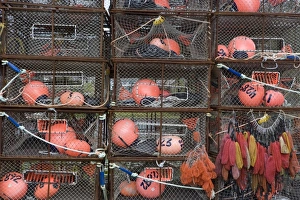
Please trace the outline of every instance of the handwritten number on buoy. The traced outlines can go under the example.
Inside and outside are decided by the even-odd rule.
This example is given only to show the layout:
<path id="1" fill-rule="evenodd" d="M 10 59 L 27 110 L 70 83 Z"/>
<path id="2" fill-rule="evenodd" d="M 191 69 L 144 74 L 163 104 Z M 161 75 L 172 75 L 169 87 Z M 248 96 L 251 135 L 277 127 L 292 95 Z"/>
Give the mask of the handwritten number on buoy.
<path id="1" fill-rule="evenodd" d="M 9 173 L 7 174 L 6 174 L 3 180 L 4 181 L 12 180 L 13 181 L 16 183 L 18 183 L 18 179 L 19 181 L 22 177 L 21 176 L 14 173 Z"/>
<path id="2" fill-rule="evenodd" d="M 255 97 L 256 95 L 256 89 L 248 84 L 246 85 L 245 86 L 240 88 L 240 90 L 244 92 L 249 95 L 249 96 L 251 99 Z"/>
<path id="3" fill-rule="evenodd" d="M 224 50 L 222 49 L 221 48 L 218 52 L 218 55 L 221 56 L 226 56 L 226 54 Z"/>
<path id="4" fill-rule="evenodd" d="M 144 190 L 146 190 L 151 186 L 152 182 L 148 180 L 143 179 L 143 180 L 140 185 L 141 186 L 142 186 Z M 152 179 L 157 179 L 159 178 L 158 171 L 154 171 L 150 172 L 147 176 L 147 178 Z"/>
<path id="5" fill-rule="evenodd" d="M 161 145 L 161 146 L 165 146 L 168 147 L 172 146 L 172 142 L 171 144 L 172 138 L 164 138 L 163 140 L 162 138 Z"/>

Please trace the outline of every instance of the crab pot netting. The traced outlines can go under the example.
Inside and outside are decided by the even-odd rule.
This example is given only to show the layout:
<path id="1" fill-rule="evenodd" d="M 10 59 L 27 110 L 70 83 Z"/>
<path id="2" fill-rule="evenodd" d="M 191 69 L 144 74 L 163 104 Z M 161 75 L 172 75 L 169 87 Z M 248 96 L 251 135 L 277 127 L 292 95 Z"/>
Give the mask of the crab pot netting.
<path id="1" fill-rule="evenodd" d="M 219 130 L 210 131 L 215 141 L 219 141 L 219 146 L 222 142 L 223 136 L 228 133 L 228 130 L 233 130 L 229 126 L 231 121 L 235 124 L 236 131 L 243 133 L 244 132 L 250 132 L 255 137 L 257 142 L 266 147 L 270 146 L 273 140 L 278 141 L 281 134 L 286 131 L 291 133 L 294 146 L 294 150 L 299 151 L 300 149 L 298 144 L 300 139 L 299 134 L 299 114 L 295 112 L 275 112 L 271 111 L 266 113 L 267 112 L 231 111 L 224 111 L 219 113 L 216 120 L 219 120 Z M 218 199 L 232 199 L 236 198 L 251 199 L 257 199 L 251 185 L 253 178 L 253 167 L 251 166 L 249 170 L 247 170 L 247 186 L 245 190 L 241 190 L 236 182 L 233 178 L 231 172 L 228 181 L 225 181 L 220 175 L 218 179 L 218 189 L 222 189 L 230 185 L 232 185 L 218 194 Z M 278 199 L 283 196 L 289 199 L 300 199 L 299 186 L 299 171 L 294 178 L 292 178 L 288 169 L 284 169 L 281 174 L 277 173 L 275 178 L 278 192 L 273 198 Z M 267 113 L 268 119 L 266 116 Z"/>
<path id="2" fill-rule="evenodd" d="M 225 0 L 220 0 L 218 6 L 218 10 L 222 12 L 254 12 L 275 13 L 299 13 L 300 11 L 299 6 L 299 2 L 296 0 L 278 0 L 280 1 L 274 0 L 250 0 L 247 2 L 240 0 L 229 1 Z"/>
<path id="3" fill-rule="evenodd" d="M 70 149 L 87 152 L 94 152 L 98 148 L 106 145 L 106 131 L 104 121 L 98 118 L 103 114 L 99 113 L 82 113 L 84 112 L 68 113 L 58 112 L 54 114 L 42 112 L 7 112 L 7 114 L 22 126 L 24 126 L 27 131 L 21 131 L 5 117 L 1 124 L 2 132 L 1 131 L 3 145 L 1 150 L 2 156 L 7 157 L 58 157 L 65 158 L 69 157 L 76 158 L 88 158 L 86 153 L 78 153 L 71 150 L 64 149 L 63 147 L 66 147 Z M 56 147 L 52 144 L 60 145 L 61 147 Z M 50 141 L 51 144 L 45 143 Z"/>
<path id="4" fill-rule="evenodd" d="M 20 69 L 24 69 L 26 72 L 19 75 L 15 80 L 12 79 L 18 74 L 7 65 L 4 68 L 4 82 L 1 88 L 5 87 L 3 96 L 7 99 L 2 104 L 9 105 L 13 105 L 30 106 L 35 105 L 43 107 L 46 107 L 50 105 L 61 107 L 70 107 L 83 108 L 97 106 L 101 106 L 106 100 L 107 96 L 106 92 L 109 86 L 105 76 L 105 63 L 68 61 L 53 61 L 31 60 L 12 60 L 8 61 Z M 7 83 L 12 80 L 13 80 L 12 84 Z"/>
<path id="5" fill-rule="evenodd" d="M 300 80 L 299 77 L 299 70 L 292 64 L 262 63 L 255 64 L 225 64 L 229 67 L 249 77 L 267 84 L 269 85 L 260 84 L 247 79 L 242 79 L 223 69 L 220 76 L 221 81 L 219 86 L 221 99 L 220 105 L 227 106 L 234 106 L 267 107 L 299 107 L 300 94 L 298 84 Z M 217 101 L 215 99 L 211 101 Z"/>
<path id="6" fill-rule="evenodd" d="M 103 2 L 105 1 L 97 0 L 60 0 L 56 1 L 48 0 L 8 0 L 4 3 L 25 3 L 30 5 L 31 4 L 43 4 L 46 6 L 67 6 L 71 9 L 86 8 L 98 9 L 103 8 Z"/>
<path id="7" fill-rule="evenodd" d="M 109 126 L 109 137 L 112 145 L 111 148 L 111 152 L 113 156 L 126 156 L 130 157 L 139 156 L 155 156 L 178 157 L 184 156 L 198 144 L 205 144 L 206 138 L 206 118 L 205 113 L 194 113 L 188 112 L 182 113 L 176 112 L 172 113 L 166 112 L 161 113 L 155 112 L 114 112 L 111 118 Z"/>
<path id="8" fill-rule="evenodd" d="M 114 8 L 127 9 L 149 10 L 166 10 L 164 11 L 173 10 L 178 10 L 182 11 L 186 10 L 193 11 L 209 11 L 210 9 L 210 0 L 203 0 L 205 1 L 195 0 L 190 1 L 184 0 L 155 0 L 145 1 L 133 0 L 135 1 L 129 0 L 115 0 L 114 3 Z"/>
<path id="9" fill-rule="evenodd" d="M 281 59 L 285 57 L 277 53 L 296 53 L 300 51 L 300 45 L 299 41 L 295 36 L 299 31 L 299 25 L 300 23 L 297 17 L 271 17 L 267 16 L 263 17 L 255 16 L 250 17 L 242 16 L 237 17 L 235 16 L 218 16 L 216 22 L 215 41 L 214 47 L 217 48 L 217 45 L 225 45 L 229 52 L 230 58 L 239 59 L 257 59 L 261 60 L 263 56 L 271 58 L 273 57 Z"/>
<path id="10" fill-rule="evenodd" d="M 7 192 L 7 196 L 11 199 L 48 199 L 46 194 L 49 194 L 49 199 L 95 199 L 95 192 L 98 179 L 96 176 L 97 169 L 95 165 L 91 165 L 90 162 L 59 161 L 39 161 L 32 160 L 28 161 L 0 161 L 0 173 L 2 186 L 0 190 L 0 194 Z M 11 184 L 9 186 L 5 187 L 7 184 Z M 0 197 L 4 197 L 4 195 Z"/>
<path id="11" fill-rule="evenodd" d="M 161 107 L 168 108 L 166 107 L 183 108 L 208 108 L 209 92 L 209 71 L 210 67 L 205 65 L 168 64 L 150 63 L 116 63 L 115 78 L 114 83 L 111 87 L 115 86 L 114 97 L 113 97 L 117 107 Z"/>
<path id="12" fill-rule="evenodd" d="M 64 11 L 55 12 L 50 10 L 44 9 L 35 10 L 33 9 L 27 10 L 23 8 L 22 10 L 12 9 L 6 10 L 4 17 L 6 24 L 6 31 L 4 37 L 5 41 L 4 46 L 4 54 L 9 55 L 23 55 L 46 56 L 84 57 L 104 57 L 103 46 L 103 12 L 88 12 L 80 11 L 76 12 Z"/>
<path id="13" fill-rule="evenodd" d="M 159 58 L 172 59 L 182 59 L 205 60 L 209 59 L 210 56 L 208 50 L 209 38 L 209 24 L 206 16 L 196 16 L 186 17 L 170 16 L 168 17 L 156 16 L 130 15 L 118 14 L 113 15 L 114 27 L 113 26 L 114 39 L 112 42 L 112 47 L 114 51 L 113 56 L 116 57 L 144 58 L 161 59 Z"/>
<path id="14" fill-rule="evenodd" d="M 132 172 L 140 174 L 142 172 L 146 172 L 151 174 L 160 174 L 161 181 L 167 181 L 165 182 L 178 185 L 183 186 L 180 179 L 181 174 L 180 169 L 181 164 L 182 166 L 182 161 L 168 161 L 164 162 L 162 168 L 158 167 L 159 162 L 151 162 L 144 161 L 140 162 L 120 162 L 116 164 Z M 156 200 L 183 199 L 192 200 L 197 199 L 201 199 L 205 200 L 208 199 L 204 191 L 191 189 L 181 188 L 174 186 L 166 185 L 165 187 L 160 184 L 156 184 L 158 185 L 157 189 L 161 189 L 156 198 L 151 198 Z M 127 193 L 121 192 L 125 183 L 131 183 L 131 181 L 135 185 L 137 179 L 133 177 L 128 176 L 127 174 L 116 168 L 113 170 L 112 177 L 113 187 L 111 191 L 113 191 L 111 199 L 116 200 L 126 200 L 124 199 L 141 200 L 146 198 L 139 193 L 139 191 L 137 195 L 129 197 L 123 195 Z M 135 186 L 140 187 L 140 190 L 143 190 L 143 185 L 148 185 L 149 188 L 156 183 L 148 181 L 144 180 L 140 184 Z M 142 176 L 147 176 L 145 175 L 142 173 Z M 199 187 L 198 185 L 194 187 Z"/>

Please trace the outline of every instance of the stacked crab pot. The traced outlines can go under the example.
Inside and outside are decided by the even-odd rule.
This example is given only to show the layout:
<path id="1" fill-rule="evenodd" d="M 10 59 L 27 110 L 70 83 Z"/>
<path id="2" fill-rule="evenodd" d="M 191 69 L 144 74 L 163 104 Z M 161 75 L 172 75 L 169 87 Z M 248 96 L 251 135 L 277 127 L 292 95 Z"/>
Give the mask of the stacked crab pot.
<path id="1" fill-rule="evenodd" d="M 134 1 L 114 0 L 112 4 L 111 14 L 112 22 L 112 40 L 111 45 L 112 49 L 113 77 L 111 81 L 111 108 L 109 124 L 110 154 L 110 161 L 115 162 L 128 170 L 140 175 L 141 177 L 128 176 L 118 169 L 114 169 L 115 177 L 113 175 L 111 199 L 140 199 L 147 198 L 172 199 L 184 197 L 188 199 L 203 198 L 209 198 L 213 190 L 213 184 L 209 181 L 216 176 L 208 177 L 205 185 L 203 181 L 196 186 L 192 183 L 180 178 L 185 172 L 180 169 L 181 164 L 185 162 L 192 151 L 198 152 L 197 149 L 206 148 L 206 126 L 207 119 L 206 115 L 209 111 L 209 100 L 210 96 L 209 87 L 211 65 L 210 44 L 210 29 L 209 14 L 211 2 L 206 0 L 200 2 L 195 0 L 189 1 L 156 0 L 144 2 L 140 1 Z M 204 184 L 208 192 L 203 191 L 197 192 Z M 165 173 L 166 167 L 172 175 Z M 147 179 L 155 179 L 158 183 Z M 180 187 L 188 187 L 182 191 Z M 125 160 L 129 164 L 123 164 Z M 160 175 L 155 176 L 155 172 Z"/>
<path id="2" fill-rule="evenodd" d="M 100 0 L 86 1 L 50 1 L 46 0 L 12 1 L 8 0 L 1 5 L 1 39 L 1 57 L 2 61 L 1 72 L 0 99 L 1 114 L 0 131 L 0 199 L 100 199 L 104 194 L 99 186 L 101 178 L 101 185 L 105 184 L 104 176 L 99 178 L 100 171 L 104 173 L 104 159 L 103 152 L 106 145 L 106 135 L 105 113 L 107 109 L 109 82 L 107 67 L 108 52 L 110 51 L 107 13 L 104 8 L 104 2 Z"/>
<path id="3" fill-rule="evenodd" d="M 213 32 L 212 49 L 215 64 L 211 74 L 211 106 L 214 110 L 213 115 L 214 121 L 210 121 L 210 153 L 214 153 L 216 157 L 215 163 L 218 176 L 218 199 L 296 199 L 300 198 L 297 185 L 297 177 L 299 166 L 297 155 L 298 148 L 295 141 L 299 140 L 297 136 L 299 132 L 298 126 L 294 121 L 298 119 L 299 105 L 299 90 L 295 83 L 299 81 L 299 74 L 297 68 L 299 64 L 299 40 L 292 35 L 298 33 L 298 25 L 299 9 L 294 9 L 298 1 L 264 0 L 235 0 L 231 1 L 222 0 L 212 3 L 215 8 L 214 17 L 212 21 Z M 290 189 L 294 183 L 296 189 Z"/>

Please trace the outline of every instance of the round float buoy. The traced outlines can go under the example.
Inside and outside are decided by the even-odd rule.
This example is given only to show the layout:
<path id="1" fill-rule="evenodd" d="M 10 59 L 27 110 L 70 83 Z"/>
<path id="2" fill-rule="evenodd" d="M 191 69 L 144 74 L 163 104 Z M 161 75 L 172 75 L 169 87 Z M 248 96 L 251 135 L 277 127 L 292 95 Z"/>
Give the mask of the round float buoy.
<path id="1" fill-rule="evenodd" d="M 239 89 L 238 94 L 239 99 L 243 105 L 244 104 L 246 106 L 258 106 L 262 104 L 265 92 L 264 87 L 261 85 L 255 82 L 245 82 L 247 83 L 243 84 L 241 88 Z"/>
<path id="2" fill-rule="evenodd" d="M 228 57 L 229 56 L 229 52 L 227 47 L 225 45 L 219 44 L 217 47 L 217 56 L 222 57 Z"/>
<path id="3" fill-rule="evenodd" d="M 71 140 L 67 142 L 65 146 L 70 149 L 74 149 L 74 150 L 86 152 L 90 152 L 91 148 L 89 144 L 83 140 L 75 139 L 76 140 Z M 65 151 L 65 155 L 66 154 L 73 157 L 86 157 L 89 155 L 85 153 L 76 152 L 71 150 L 66 149 Z"/>
<path id="4" fill-rule="evenodd" d="M 157 99 L 158 98 L 160 94 L 160 90 L 157 84 L 153 81 L 149 79 L 141 79 L 135 83 L 132 89 L 132 97 L 138 105 L 139 104 L 140 104 L 142 99 L 147 98 L 153 99 Z"/>
<path id="5" fill-rule="evenodd" d="M 168 39 L 163 39 L 164 44 L 166 44 L 167 50 L 168 51 L 172 51 L 176 53 L 178 55 L 180 55 L 180 47 L 179 45 L 175 40 L 167 38 Z"/>
<path id="6" fill-rule="evenodd" d="M 77 92 L 72 92 L 68 91 L 64 93 L 60 96 L 60 99 L 61 103 L 66 105 L 73 106 L 82 106 L 84 103 L 84 97 L 81 93 Z"/>
<path id="7" fill-rule="evenodd" d="M 264 104 L 269 107 L 282 106 L 285 100 L 284 96 L 281 92 L 273 90 L 267 90 L 264 99 Z"/>
<path id="8" fill-rule="evenodd" d="M 259 10 L 260 6 L 260 0 L 234 0 L 234 2 L 236 5 L 238 11 L 241 12 L 257 12 Z"/>
<path id="9" fill-rule="evenodd" d="M 48 178 L 48 177 L 42 180 L 44 181 L 41 182 L 36 186 L 34 194 L 37 199 L 41 200 L 45 200 L 52 197 L 53 196 L 59 191 L 60 185 L 57 181 L 55 181 L 53 177 Z"/>
<path id="10" fill-rule="evenodd" d="M 120 147 L 126 148 L 127 147 L 131 145 L 138 137 L 138 128 L 132 120 L 126 118 L 118 121 L 113 125 L 112 130 L 112 134 L 111 139 L 114 144 Z"/>
<path id="11" fill-rule="evenodd" d="M 150 182 L 152 181 L 148 180 L 141 178 L 138 177 L 136 180 L 136 188 L 140 195 L 146 198 L 156 198 L 160 196 L 164 191 L 165 190 L 165 186 L 166 185 L 155 182 Z M 141 172 L 139 175 L 140 176 L 148 178 L 153 179 L 159 180 L 159 176 L 160 176 L 158 171 L 154 170 L 153 172 L 150 171 L 146 173 L 146 171 Z"/>
<path id="12" fill-rule="evenodd" d="M 58 124 L 53 124 L 55 125 L 51 126 L 51 134 L 47 133 L 45 135 L 45 140 L 46 140 L 54 144 L 60 145 L 61 146 L 65 146 L 67 142 L 76 139 L 76 135 L 75 130 L 71 127 L 67 127 L 66 132 L 64 132 L 65 127 L 64 129 L 65 123 L 64 125 Z M 64 149 L 60 147 L 56 147 L 56 148 L 60 153 L 64 153 L 65 151 Z"/>
<path id="13" fill-rule="evenodd" d="M 170 9 L 170 7 L 169 0 L 154 0 L 154 3 L 158 6 L 159 6 Z"/>
<path id="14" fill-rule="evenodd" d="M 3 176 L 0 182 L 0 197 L 5 200 L 18 199 L 22 199 L 25 195 L 27 193 L 28 187 L 27 183 L 24 181 L 23 176 L 21 173 L 15 172 L 9 172 Z"/>
<path id="15" fill-rule="evenodd" d="M 254 41 L 248 37 L 244 36 L 240 36 L 236 37 L 230 41 L 228 46 L 229 56 L 233 58 L 240 59 L 245 59 L 254 56 L 255 54 L 256 47 Z"/>
<path id="16" fill-rule="evenodd" d="M 174 155 L 180 153 L 183 147 L 183 141 L 180 137 L 176 136 L 163 136 L 162 135 L 161 142 L 159 142 L 159 138 L 156 143 L 158 152 L 159 151 L 161 151 L 162 154 L 172 154 Z"/>
<path id="17" fill-rule="evenodd" d="M 120 193 L 124 196 L 130 197 L 137 196 L 138 194 L 138 192 L 136 186 L 136 182 L 134 181 L 127 182 L 129 181 L 124 181 L 119 185 Z"/>
<path id="18" fill-rule="evenodd" d="M 31 81 L 25 85 L 23 90 L 22 92 L 22 96 L 25 102 L 29 105 L 34 105 L 37 101 L 37 103 L 42 102 L 47 99 L 48 99 L 49 93 L 47 86 L 43 83 L 39 81 Z"/>

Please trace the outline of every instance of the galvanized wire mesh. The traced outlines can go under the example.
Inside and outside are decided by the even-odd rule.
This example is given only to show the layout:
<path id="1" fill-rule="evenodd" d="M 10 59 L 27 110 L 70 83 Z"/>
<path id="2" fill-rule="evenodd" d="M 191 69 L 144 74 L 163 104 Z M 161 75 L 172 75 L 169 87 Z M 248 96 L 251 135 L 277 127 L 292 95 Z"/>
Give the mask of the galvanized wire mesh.
<path id="1" fill-rule="evenodd" d="M 48 194 L 50 199 L 94 199 L 96 194 L 95 189 L 95 185 L 98 180 L 95 175 L 97 168 L 88 162 L 62 161 L 35 161 L 32 160 L 28 161 L 1 161 L 0 164 L 1 187 L 0 192 L 1 199 L 48 199 Z"/>
<path id="2" fill-rule="evenodd" d="M 20 130 L 5 117 L 1 124 L 2 130 L 2 140 L 3 146 L 1 150 L 1 155 L 5 157 L 75 157 L 84 157 L 88 158 L 88 154 L 83 152 L 83 154 L 66 149 L 64 147 L 86 152 L 95 152 L 97 148 L 102 147 L 106 144 L 105 127 L 104 122 L 99 119 L 100 114 L 92 113 L 66 113 L 60 112 L 54 115 L 43 112 L 7 112 L 7 114 L 22 126 L 31 133 Z M 61 147 L 56 147 L 53 145 L 46 143 L 47 141 L 60 146 Z"/>
<path id="3" fill-rule="evenodd" d="M 294 36 L 298 31 L 298 24 L 299 22 L 296 17 L 272 17 L 268 16 L 264 17 L 254 16 L 249 17 L 247 16 L 219 16 L 216 25 L 216 38 L 215 49 L 217 49 L 217 45 L 225 45 L 225 51 L 228 52 L 226 56 L 232 59 L 259 59 L 266 58 L 271 60 L 286 59 L 285 54 L 288 53 L 296 53 L 300 51 L 299 46 L 299 41 Z"/>
<path id="4" fill-rule="evenodd" d="M 173 172 L 173 175 L 171 180 L 166 183 L 169 183 L 178 185 L 183 186 L 180 180 L 180 166 L 182 163 L 182 161 L 168 161 L 164 163 L 162 168 L 159 168 L 156 162 L 140 161 L 142 162 L 120 162 L 116 163 L 116 164 L 133 172 L 138 174 L 142 172 L 148 168 L 153 169 L 153 171 L 159 171 L 165 169 L 163 168 L 171 167 Z M 196 190 L 184 188 L 180 188 L 175 186 L 169 186 L 167 185 L 164 190 L 163 189 L 158 197 L 151 199 L 161 199 L 165 200 L 174 199 L 186 199 L 188 200 L 201 199 L 203 200 L 208 199 L 204 191 L 200 190 Z M 118 200 L 122 200 L 129 199 L 136 200 L 145 199 L 145 197 L 138 193 L 137 195 L 133 196 L 124 196 L 123 191 L 121 194 L 122 187 L 120 187 L 120 184 L 126 182 L 136 182 L 136 178 L 129 177 L 123 172 L 117 169 L 114 169 L 112 183 L 113 181 L 113 198 L 111 199 Z M 141 185 L 135 185 L 138 187 L 142 187 Z M 151 181 L 149 186 L 151 188 Z M 164 187 L 160 185 L 161 189 Z"/>
<path id="5" fill-rule="evenodd" d="M 116 89 L 114 95 L 115 107 L 150 107 L 157 108 L 155 107 L 174 108 L 207 108 L 210 95 L 209 90 L 208 78 L 209 76 L 209 65 L 197 65 L 175 64 L 145 63 L 116 63 L 115 80 L 114 85 Z"/>
<path id="6" fill-rule="evenodd" d="M 103 2 L 105 1 L 97 0 L 61 0 L 57 1 L 47 0 L 8 0 L 7 3 L 16 3 L 35 4 L 42 4 L 46 6 L 62 6 L 76 9 L 77 8 L 94 8 L 92 9 L 99 8 L 103 8 Z"/>
<path id="7" fill-rule="evenodd" d="M 86 12 L 82 11 L 72 12 L 68 11 L 58 12 L 53 12 L 49 9 L 39 9 L 35 10 L 36 8 L 26 10 L 25 8 L 21 9 L 11 9 L 6 11 L 3 19 L 7 22 L 4 47 L 4 54 L 9 55 L 23 55 L 46 56 L 81 57 L 104 57 L 102 36 L 103 34 L 103 12 Z"/>
<path id="8" fill-rule="evenodd" d="M 114 8 L 125 9 L 129 9 L 150 10 L 178 10 L 182 11 L 186 10 L 199 11 L 209 11 L 210 9 L 210 1 L 208 0 L 201 1 L 197 0 L 188 1 L 182 0 L 174 0 L 168 1 L 162 0 L 164 1 L 156 0 L 143 1 L 135 0 L 136 1 L 128 0 L 115 0 L 114 3 Z"/>
<path id="9" fill-rule="evenodd" d="M 205 16 L 198 16 L 178 17 L 174 16 L 170 17 L 155 16 L 133 15 L 116 14 L 113 16 L 114 26 L 114 39 L 112 42 L 112 46 L 114 50 L 113 57 L 152 58 L 186 59 L 205 60 L 209 59 L 208 45 L 209 41 L 209 24 Z"/>
<path id="10" fill-rule="evenodd" d="M 132 157 L 137 156 L 159 156 L 157 155 L 172 157 L 185 156 L 187 152 L 193 149 L 198 143 L 205 144 L 206 138 L 206 119 L 204 113 L 193 113 L 189 112 L 183 113 L 176 112 L 172 113 L 165 112 L 161 113 L 151 112 L 114 112 L 111 118 L 109 126 L 110 140 L 112 143 L 111 150 L 112 156 L 120 156 L 120 155 Z M 163 137 L 159 137 L 161 133 Z"/>
<path id="11" fill-rule="evenodd" d="M 13 80 L 18 74 L 7 65 L 5 67 L 5 76 L 3 77 L 5 81 L 1 88 L 4 88 L 3 95 L 5 99 L 1 102 L 6 105 L 15 105 L 30 106 L 35 105 L 43 107 L 46 107 L 51 105 L 61 107 L 84 107 L 105 106 L 103 104 L 107 99 L 108 93 L 104 92 L 109 89 L 109 80 L 105 76 L 105 63 L 89 62 L 63 61 L 52 61 L 30 60 L 10 60 L 11 63 L 20 69 L 26 71 Z M 8 82 L 12 80 L 12 84 Z"/>
<path id="12" fill-rule="evenodd" d="M 220 85 L 219 84 L 221 98 L 220 105 L 227 106 L 248 106 L 253 107 L 257 106 L 262 107 L 299 107 L 299 98 L 300 96 L 298 88 L 299 76 L 299 70 L 292 64 L 283 64 L 269 63 L 255 64 L 237 63 L 235 64 L 225 64 L 229 67 L 243 74 L 248 77 L 269 85 L 260 84 L 255 82 L 251 83 L 251 80 L 239 78 L 226 70 L 221 70 Z M 211 101 L 217 101 L 215 99 Z"/>
<path id="13" fill-rule="evenodd" d="M 275 13 L 299 13 L 300 11 L 299 6 L 299 2 L 296 0 L 278 0 L 280 1 L 274 0 L 251 0 L 247 1 L 235 0 L 220 0 L 218 6 L 218 11 L 225 12 L 254 12 Z"/>

